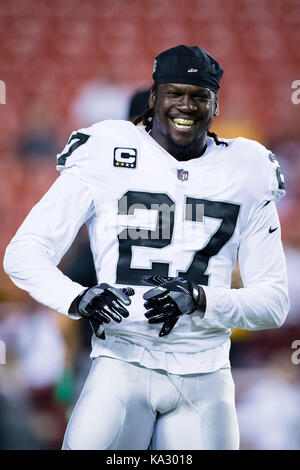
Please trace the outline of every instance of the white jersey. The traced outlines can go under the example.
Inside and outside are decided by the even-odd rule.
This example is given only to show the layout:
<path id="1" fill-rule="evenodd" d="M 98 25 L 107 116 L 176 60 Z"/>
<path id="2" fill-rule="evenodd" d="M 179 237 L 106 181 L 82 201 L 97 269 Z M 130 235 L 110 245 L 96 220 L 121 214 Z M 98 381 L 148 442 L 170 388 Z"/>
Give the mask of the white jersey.
<path id="1" fill-rule="evenodd" d="M 72 301 L 85 287 L 73 282 L 59 271 L 56 266 L 73 241 L 81 225 L 86 223 L 88 229 L 98 282 L 106 282 L 117 287 L 131 286 L 136 291 L 129 308 L 130 316 L 119 324 L 112 321 L 106 327 L 106 342 L 93 336 L 93 356 L 107 354 L 117 347 L 125 359 L 143 363 L 141 358 L 147 349 L 154 356 L 164 352 L 175 354 L 202 354 L 202 358 L 211 357 L 220 349 L 223 363 L 229 349 L 229 338 L 232 327 L 252 330 L 279 327 L 285 319 L 289 306 L 285 263 L 280 234 L 280 226 L 274 202 L 284 195 L 284 187 L 279 165 L 271 152 L 257 142 L 241 138 L 226 140 L 228 146 L 216 145 L 212 138 L 206 138 L 207 149 L 201 157 L 180 163 L 161 147 L 144 129 L 126 121 L 105 121 L 72 134 L 64 150 L 58 157 L 58 169 L 61 175 L 42 199 L 32 210 L 9 245 L 5 260 L 5 268 L 16 285 L 28 291 L 36 300 L 65 315 Z M 150 325 L 144 316 L 145 312 L 143 294 L 152 287 L 143 284 L 142 277 L 155 274 L 188 278 L 203 286 L 206 294 L 207 306 L 204 318 L 200 311 L 180 317 L 171 333 L 163 338 L 158 336 L 161 325 Z M 238 256 L 244 287 L 240 289 L 230 289 L 231 274 Z M 199 357 L 190 371 L 207 371 L 207 367 L 201 366 Z M 221 366 L 217 360 L 218 366 L 208 366 L 209 370 Z M 134 345 L 134 350 L 127 345 Z"/>

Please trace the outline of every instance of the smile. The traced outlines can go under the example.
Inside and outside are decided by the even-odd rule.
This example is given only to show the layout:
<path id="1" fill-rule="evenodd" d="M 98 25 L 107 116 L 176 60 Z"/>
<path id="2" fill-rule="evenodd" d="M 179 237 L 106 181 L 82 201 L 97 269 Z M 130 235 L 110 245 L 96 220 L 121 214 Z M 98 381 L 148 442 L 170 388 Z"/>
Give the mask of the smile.
<path id="1" fill-rule="evenodd" d="M 190 119 L 178 118 L 171 118 L 174 125 L 176 129 L 185 130 L 189 130 L 192 128 L 195 123 L 195 121 Z"/>

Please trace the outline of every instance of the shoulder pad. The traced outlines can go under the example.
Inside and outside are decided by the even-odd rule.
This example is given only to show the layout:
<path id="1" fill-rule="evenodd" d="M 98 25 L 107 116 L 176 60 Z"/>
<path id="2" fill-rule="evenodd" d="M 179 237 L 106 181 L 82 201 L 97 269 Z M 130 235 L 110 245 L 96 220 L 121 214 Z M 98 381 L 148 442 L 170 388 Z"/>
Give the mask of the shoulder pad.
<path id="1" fill-rule="evenodd" d="M 62 152 L 57 155 L 57 169 L 61 171 L 68 167 L 73 166 L 76 161 L 78 162 L 87 156 L 87 144 L 90 138 L 93 137 L 107 140 L 116 138 L 122 131 L 126 134 L 131 126 L 132 131 L 133 124 L 130 121 L 106 120 L 95 124 L 87 128 L 82 128 L 76 131 L 72 132 Z"/>
<path id="2" fill-rule="evenodd" d="M 87 153 L 86 144 L 91 136 L 90 128 L 83 128 L 73 132 L 70 136 L 66 145 L 61 153 L 57 155 L 57 165 L 56 167 L 58 171 L 62 171 L 67 168 L 75 167 L 86 157 Z"/>
<path id="3" fill-rule="evenodd" d="M 277 201 L 282 198 L 285 194 L 284 176 L 283 175 L 278 161 L 276 157 L 271 151 L 261 144 L 256 141 L 239 137 L 231 140 L 235 142 L 236 150 L 236 159 L 241 159 L 240 162 L 243 172 L 245 172 L 246 178 L 251 179 L 251 183 L 255 189 L 257 198 L 261 200 L 272 200 Z"/>

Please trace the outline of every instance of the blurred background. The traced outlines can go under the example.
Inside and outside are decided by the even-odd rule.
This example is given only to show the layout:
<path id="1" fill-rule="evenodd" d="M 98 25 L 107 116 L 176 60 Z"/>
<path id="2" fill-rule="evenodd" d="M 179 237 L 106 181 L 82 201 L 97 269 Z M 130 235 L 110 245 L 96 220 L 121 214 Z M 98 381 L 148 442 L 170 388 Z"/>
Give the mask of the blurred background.
<path id="1" fill-rule="evenodd" d="M 61 152 L 72 130 L 106 119 L 129 119 L 144 106 L 147 91 L 133 105 L 132 98 L 137 91 L 147 90 L 152 85 L 153 59 L 159 52 L 179 44 L 202 45 L 224 66 L 224 75 L 219 94 L 220 114 L 211 128 L 221 137 L 247 137 L 260 142 L 276 153 L 286 181 L 287 195 L 278 205 L 288 269 L 291 309 L 288 319 L 281 329 L 257 332 L 233 330 L 231 357 L 236 387 L 236 398 L 242 449 L 300 449 L 300 293 L 299 282 L 300 260 L 300 109 L 293 83 L 300 78 L 300 0 L 95 0 L 0 0 L 0 80 L 6 84 L 6 96 L 0 100 L 0 182 L 1 260 L 8 243 L 28 212 L 56 179 L 56 154 Z M 14 286 L 4 272 L 1 263 L 0 282 L 0 449 L 59 449 L 68 417 L 90 367 L 90 331 L 87 325 L 66 318 L 39 305 Z M 87 286 L 96 283 L 85 229 L 83 227 L 59 266 L 73 279 Z M 236 270 L 233 274 L 233 288 L 242 287 Z"/>

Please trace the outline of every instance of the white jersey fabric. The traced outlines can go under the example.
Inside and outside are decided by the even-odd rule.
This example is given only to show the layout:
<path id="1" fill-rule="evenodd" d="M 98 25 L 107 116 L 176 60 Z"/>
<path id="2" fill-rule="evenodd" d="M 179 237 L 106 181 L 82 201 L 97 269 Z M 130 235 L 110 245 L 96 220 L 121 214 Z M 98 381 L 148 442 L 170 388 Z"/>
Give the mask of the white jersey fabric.
<path id="1" fill-rule="evenodd" d="M 216 145 L 212 138 L 206 138 L 207 149 L 201 157 L 180 163 L 161 147 L 144 129 L 126 121 L 104 121 L 72 134 L 64 150 L 58 157 L 58 170 L 62 173 L 39 203 L 33 208 L 7 248 L 4 264 L 5 269 L 15 284 L 28 292 L 35 300 L 67 316 L 72 301 L 85 287 L 69 279 L 56 267 L 83 224 L 87 224 L 98 282 L 106 282 L 117 287 L 131 286 L 136 291 L 129 308 L 130 316 L 118 324 L 112 321 L 105 327 L 106 341 L 93 336 L 91 357 L 103 355 L 141 364 L 147 367 L 165 369 L 174 374 L 184 374 L 210 372 L 228 365 L 231 328 L 254 330 L 279 327 L 285 320 L 289 307 L 285 261 L 281 240 L 280 226 L 275 203 L 284 193 L 281 174 L 277 161 L 271 152 L 257 142 L 241 138 L 227 139 L 228 146 Z M 204 315 L 199 311 L 180 317 L 171 333 L 165 337 L 158 336 L 162 324 L 150 325 L 144 316 L 145 312 L 143 294 L 151 288 L 140 281 L 143 276 L 155 274 L 189 277 L 204 287 L 208 306 Z M 230 289 L 231 273 L 238 256 L 244 288 Z"/>

